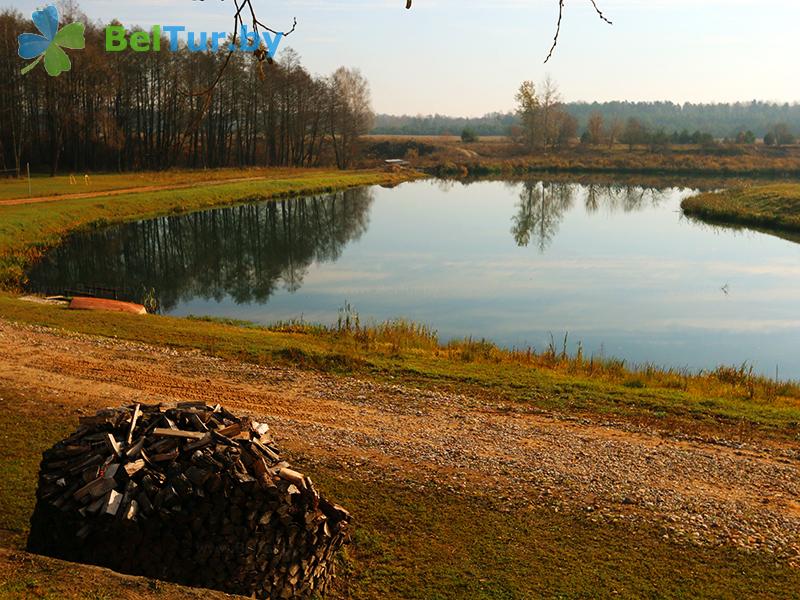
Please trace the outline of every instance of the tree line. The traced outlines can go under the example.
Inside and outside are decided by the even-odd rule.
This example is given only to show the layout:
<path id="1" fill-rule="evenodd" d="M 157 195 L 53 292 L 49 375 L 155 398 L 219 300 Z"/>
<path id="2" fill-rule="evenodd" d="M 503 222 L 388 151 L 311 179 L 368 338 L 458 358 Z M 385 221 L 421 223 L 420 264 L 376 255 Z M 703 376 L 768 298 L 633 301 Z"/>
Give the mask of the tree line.
<path id="1" fill-rule="evenodd" d="M 697 131 L 708 134 L 717 139 L 729 138 L 734 140 L 740 132 L 751 131 L 757 139 L 765 138 L 776 126 L 783 125 L 791 132 L 800 133 L 800 104 L 794 103 L 753 102 L 704 104 L 660 102 L 564 102 L 564 110 L 579 121 L 578 131 L 582 135 L 588 128 L 591 115 L 598 112 L 608 124 L 615 121 L 624 123 L 631 119 L 635 119 L 651 130 L 663 130 L 668 132 Z M 472 118 L 452 117 L 441 115 L 395 115 L 377 114 L 372 134 L 423 135 L 459 135 L 465 128 L 481 136 L 507 136 L 515 126 L 519 126 L 519 119 L 515 112 L 494 112 L 481 117 Z"/>
<path id="2" fill-rule="evenodd" d="M 64 14 L 62 22 L 82 21 L 86 27 L 86 49 L 70 52 L 72 70 L 51 78 L 40 68 L 22 76 L 22 63 L 17 54 L 17 38 L 20 33 L 36 31 L 31 21 L 12 9 L 0 11 L 0 108 L 0 169 L 21 171 L 28 162 L 33 170 L 61 171 L 161 169 L 176 166 L 199 168 L 229 166 L 310 166 L 334 164 L 343 169 L 351 166 L 356 156 L 358 136 L 370 129 L 373 117 L 368 83 L 358 70 L 342 67 L 329 76 L 312 76 L 292 49 L 281 50 L 276 61 L 260 61 L 253 53 L 233 52 L 218 84 L 214 86 L 229 52 L 190 52 L 185 46 L 172 53 L 165 38 L 158 52 L 106 52 L 104 27 L 91 23 L 82 13 Z"/>
<path id="3" fill-rule="evenodd" d="M 516 95 L 517 106 L 516 111 L 517 122 L 510 128 L 509 134 L 529 151 L 543 150 L 572 145 L 579 129 L 578 119 L 569 111 L 569 106 L 563 103 L 557 85 L 548 76 L 539 86 L 528 80 L 522 83 Z M 580 140 L 582 144 L 594 146 L 605 145 L 612 148 L 617 142 L 627 144 L 631 150 L 636 146 L 646 145 L 653 151 L 659 151 L 675 144 L 698 145 L 708 149 L 718 149 L 720 141 L 709 132 L 697 130 L 691 132 L 687 129 L 669 132 L 662 127 L 655 128 L 633 116 L 624 121 L 618 117 L 609 120 L 597 109 L 589 114 Z M 771 125 L 763 137 L 766 145 L 779 146 L 796 143 L 796 139 L 789 125 L 784 122 Z M 734 135 L 720 140 L 728 144 L 756 144 L 756 134 L 750 129 L 737 131 Z M 473 133 L 466 128 L 462 136 L 463 141 L 467 133 Z"/>

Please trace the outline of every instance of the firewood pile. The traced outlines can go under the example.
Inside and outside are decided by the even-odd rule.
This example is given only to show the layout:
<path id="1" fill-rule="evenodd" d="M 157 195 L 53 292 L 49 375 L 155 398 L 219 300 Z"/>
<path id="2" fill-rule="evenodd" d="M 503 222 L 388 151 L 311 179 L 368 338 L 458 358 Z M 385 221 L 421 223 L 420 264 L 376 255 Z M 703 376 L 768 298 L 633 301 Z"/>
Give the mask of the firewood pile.
<path id="1" fill-rule="evenodd" d="M 178 406 L 140 405 L 100 411 L 97 415 L 80 419 L 79 430 L 44 453 L 28 545 L 29 550 L 63 559 L 105 566 L 123 572 L 261 598 L 304 598 L 324 593 L 333 575 L 333 556 L 346 540 L 350 513 L 319 495 L 311 480 L 281 461 L 266 424 L 238 417 L 220 406 L 181 402 Z"/>

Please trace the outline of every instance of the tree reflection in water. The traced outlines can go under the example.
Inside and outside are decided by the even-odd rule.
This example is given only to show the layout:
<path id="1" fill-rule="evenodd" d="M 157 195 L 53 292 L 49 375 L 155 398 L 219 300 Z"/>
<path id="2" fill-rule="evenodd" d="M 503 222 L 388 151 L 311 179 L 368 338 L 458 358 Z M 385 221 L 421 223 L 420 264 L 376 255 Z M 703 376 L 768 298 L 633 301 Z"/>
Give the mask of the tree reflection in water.
<path id="1" fill-rule="evenodd" d="M 369 188 L 358 188 L 334 194 L 259 203 L 160 218 L 74 234 L 63 244 L 48 254 L 29 274 L 31 292 L 59 294 L 78 285 L 111 287 L 122 291 L 129 298 L 140 299 L 145 290 L 154 289 L 160 309 L 167 312 L 180 301 L 198 297 L 220 301 L 228 295 L 237 303 L 265 302 L 280 285 L 291 292 L 299 289 L 310 265 L 315 262 L 336 262 L 347 243 L 359 238 L 367 229 L 374 192 Z"/>
<path id="2" fill-rule="evenodd" d="M 115 288 L 126 298 L 142 302 L 151 289 L 160 308 L 166 312 L 195 298 L 220 301 L 227 297 L 238 303 L 265 303 L 278 289 L 299 290 L 311 264 L 337 261 L 347 243 L 358 239 L 366 232 L 374 197 L 372 188 L 359 188 L 335 194 L 249 204 L 155 219 L 77 233 L 49 253 L 28 274 L 30 291 L 55 295 L 84 286 Z M 544 253 L 557 235 L 565 215 L 578 202 L 591 214 L 600 210 L 629 212 L 659 204 L 664 196 L 657 188 L 618 184 L 581 184 L 556 181 L 507 182 L 511 194 L 518 196 L 511 232 L 518 247 L 534 246 Z M 439 181 L 442 192 L 457 184 Z M 413 214 L 411 219 L 425 219 L 426 215 Z"/>
<path id="3" fill-rule="evenodd" d="M 512 218 L 511 232 L 518 246 L 526 247 L 534 243 L 541 253 L 545 252 L 557 234 L 564 216 L 573 206 L 577 191 L 582 187 L 585 193 L 584 206 L 587 213 L 594 214 L 602 207 L 611 212 L 631 212 L 658 205 L 667 197 L 665 190 L 650 187 L 610 184 L 606 185 L 593 183 L 582 186 L 572 183 L 527 181 L 522 184 L 516 213 Z"/>
<path id="4" fill-rule="evenodd" d="M 534 240 L 541 253 L 545 251 L 558 231 L 559 225 L 566 211 L 572 207 L 574 192 L 574 184 L 565 183 L 525 182 L 519 196 L 518 211 L 512 220 L 513 224 L 511 231 L 518 246 L 522 247 L 527 246 Z"/>

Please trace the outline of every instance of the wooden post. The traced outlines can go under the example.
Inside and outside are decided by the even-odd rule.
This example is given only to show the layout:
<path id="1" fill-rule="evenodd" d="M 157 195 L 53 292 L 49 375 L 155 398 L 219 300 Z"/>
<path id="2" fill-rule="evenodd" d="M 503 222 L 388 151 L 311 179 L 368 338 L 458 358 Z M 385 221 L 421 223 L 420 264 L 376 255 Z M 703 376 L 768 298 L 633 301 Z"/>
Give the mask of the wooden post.
<path id="1" fill-rule="evenodd" d="M 31 181 L 30 170 L 30 166 L 29 161 L 27 164 L 26 162 L 29 193 L 29 199 L 32 195 Z"/>

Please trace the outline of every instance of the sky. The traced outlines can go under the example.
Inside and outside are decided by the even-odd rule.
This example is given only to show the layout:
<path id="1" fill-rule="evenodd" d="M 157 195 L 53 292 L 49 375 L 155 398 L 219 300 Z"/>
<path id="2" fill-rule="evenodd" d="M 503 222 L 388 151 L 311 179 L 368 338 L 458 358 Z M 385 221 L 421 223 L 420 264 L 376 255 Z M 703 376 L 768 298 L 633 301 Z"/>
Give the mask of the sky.
<path id="1" fill-rule="evenodd" d="M 549 64 L 543 64 L 553 37 L 558 11 L 558 0 L 414 0 L 413 10 L 405 11 L 405 0 L 253 0 L 261 20 L 277 30 L 290 28 L 293 16 L 299 20 L 296 32 L 282 42 L 279 53 L 292 46 L 310 72 L 326 75 L 342 65 L 359 68 L 370 81 L 375 112 L 395 114 L 443 114 L 466 117 L 513 109 L 515 92 L 523 80 L 539 81 L 547 74 L 556 80 L 566 101 L 667 100 L 678 102 L 715 102 L 759 100 L 800 101 L 798 78 L 800 0 L 596 0 L 614 24 L 610 26 L 599 20 L 589 0 L 567 0 L 559 46 Z M 127 26 L 182 25 L 197 31 L 231 31 L 232 0 L 78 0 L 79 7 L 91 20 L 105 23 L 115 17 Z M 41 0 L 0 0 L 0 7 L 14 7 L 26 15 L 48 3 Z"/>

